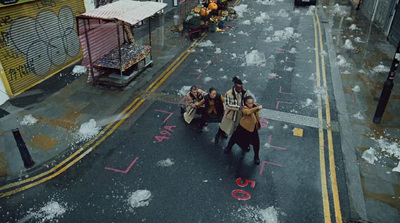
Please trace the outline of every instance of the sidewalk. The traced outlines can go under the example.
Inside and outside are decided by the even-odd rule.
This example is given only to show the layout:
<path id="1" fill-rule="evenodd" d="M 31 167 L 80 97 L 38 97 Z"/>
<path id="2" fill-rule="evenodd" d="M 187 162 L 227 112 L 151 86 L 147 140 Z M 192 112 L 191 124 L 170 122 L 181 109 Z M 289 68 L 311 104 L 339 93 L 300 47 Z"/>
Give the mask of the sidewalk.
<path id="1" fill-rule="evenodd" d="M 392 170 L 399 164 L 400 154 L 399 142 L 400 136 L 400 114 L 398 108 L 400 104 L 400 95 L 399 84 L 395 83 L 389 103 L 383 116 L 381 124 L 375 125 L 372 121 L 383 84 L 387 77 L 396 48 L 389 44 L 381 30 L 377 29 L 360 11 L 356 11 L 355 6 L 348 2 L 345 6 L 342 1 L 323 1 L 319 7 L 326 15 L 325 28 L 331 26 L 331 30 L 326 30 L 329 49 L 329 37 L 331 32 L 331 42 L 334 46 L 335 52 L 326 52 L 331 56 L 337 57 L 329 60 L 336 60 L 339 68 L 336 72 L 343 85 L 342 91 L 344 98 L 335 91 L 335 97 L 340 119 L 343 156 L 347 175 L 347 185 L 350 199 L 352 219 L 387 223 L 400 221 L 400 180 L 399 173 Z M 375 150 L 376 160 L 367 160 L 362 157 L 364 152 L 371 148 Z M 335 82 L 335 72 L 332 72 L 334 84 L 340 84 Z"/>
<path id="2" fill-rule="evenodd" d="M 56 164 L 55 160 L 67 153 L 76 150 L 88 138 L 97 134 L 101 127 L 113 122 L 116 115 L 129 103 L 143 92 L 143 88 L 151 80 L 191 43 L 187 38 L 181 37 L 180 33 L 171 31 L 175 11 L 171 10 L 163 15 L 156 17 L 152 20 L 152 53 L 154 66 L 145 70 L 139 77 L 123 90 L 95 87 L 87 82 L 87 75 L 73 75 L 72 70 L 73 66 L 59 74 L 23 93 L 17 97 L 7 102 L 0 107 L 6 113 L 0 115 L 0 185 L 4 185 L 16 180 L 26 178 L 36 172 L 44 172 Z M 29 170 L 24 169 L 23 163 L 11 131 L 15 128 L 19 128 L 36 166 Z M 147 24 L 136 29 L 135 36 L 137 43 L 148 44 L 148 28 Z M 91 119 L 95 120 L 96 126 L 91 126 Z M 86 130 L 81 127 L 85 122 Z"/>

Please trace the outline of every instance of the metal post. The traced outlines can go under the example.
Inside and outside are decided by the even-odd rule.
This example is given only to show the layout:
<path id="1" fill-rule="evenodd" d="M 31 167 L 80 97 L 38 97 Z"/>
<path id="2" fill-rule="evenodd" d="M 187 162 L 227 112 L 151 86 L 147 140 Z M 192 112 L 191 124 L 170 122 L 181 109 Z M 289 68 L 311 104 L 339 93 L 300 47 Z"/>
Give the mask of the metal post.
<path id="1" fill-rule="evenodd" d="M 119 26 L 120 22 L 119 21 L 115 22 L 117 23 L 117 31 L 118 47 L 119 57 L 120 67 L 121 83 L 122 85 L 124 82 L 122 77 L 123 77 L 122 57 L 121 50 L 120 37 Z"/>
<path id="2" fill-rule="evenodd" d="M 35 162 L 33 161 L 31 156 L 21 135 L 18 128 L 12 130 L 13 135 L 15 139 L 17 146 L 21 155 L 25 168 L 30 168 L 34 166 L 35 164 Z"/>
<path id="3" fill-rule="evenodd" d="M 400 57 L 400 43 L 399 41 L 395 55 L 393 59 L 392 63 L 388 77 L 383 86 L 383 90 L 382 90 L 379 102 L 374 116 L 373 121 L 375 124 L 379 124 L 380 122 L 390 97 L 391 91 L 394 85 L 393 81 L 396 74 L 397 69 L 399 65 Z"/>
<path id="4" fill-rule="evenodd" d="M 92 75 L 93 79 L 92 83 L 93 83 L 94 86 L 95 84 L 93 66 L 93 64 L 91 54 L 89 42 L 88 36 L 86 28 L 86 19 L 83 19 L 84 29 L 86 42 L 87 44 L 88 53 L 90 66 L 90 71 Z"/>
<path id="5" fill-rule="evenodd" d="M 151 50 L 152 50 L 151 48 L 152 44 L 152 40 L 151 36 L 152 38 L 151 29 L 151 17 L 148 18 L 149 26 L 149 39 L 150 53 L 150 62 L 152 59 L 152 55 Z"/>

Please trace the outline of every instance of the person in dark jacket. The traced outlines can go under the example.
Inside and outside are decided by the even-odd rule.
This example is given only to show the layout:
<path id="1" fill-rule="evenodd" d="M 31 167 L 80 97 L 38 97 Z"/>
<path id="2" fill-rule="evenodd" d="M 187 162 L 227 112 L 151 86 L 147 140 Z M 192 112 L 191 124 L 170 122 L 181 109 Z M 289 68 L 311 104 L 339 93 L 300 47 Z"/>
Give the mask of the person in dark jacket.
<path id="1" fill-rule="evenodd" d="M 196 106 L 202 106 L 204 103 L 205 107 L 205 108 L 202 115 L 201 128 L 203 128 L 206 124 L 207 123 L 212 122 L 216 122 L 220 123 L 223 117 L 224 113 L 224 109 L 225 97 L 217 93 L 217 91 L 215 88 L 211 87 L 209 90 L 209 92 L 200 102 L 196 103 Z M 215 143 L 218 143 L 220 136 L 227 138 L 226 134 L 219 127 L 219 129 L 215 137 Z"/>
<path id="2" fill-rule="evenodd" d="M 227 146 L 224 151 L 225 154 L 229 153 L 234 145 L 234 144 L 238 144 L 241 148 L 247 152 L 249 151 L 249 145 L 252 144 L 254 151 L 254 162 L 256 165 L 260 165 L 259 153 L 260 147 L 260 143 L 258 131 L 261 127 L 259 115 L 259 111 L 263 108 L 261 105 L 257 106 L 254 104 L 254 100 L 252 96 L 248 96 L 244 98 L 245 104 L 242 109 L 243 115 L 238 126 L 231 137 Z"/>

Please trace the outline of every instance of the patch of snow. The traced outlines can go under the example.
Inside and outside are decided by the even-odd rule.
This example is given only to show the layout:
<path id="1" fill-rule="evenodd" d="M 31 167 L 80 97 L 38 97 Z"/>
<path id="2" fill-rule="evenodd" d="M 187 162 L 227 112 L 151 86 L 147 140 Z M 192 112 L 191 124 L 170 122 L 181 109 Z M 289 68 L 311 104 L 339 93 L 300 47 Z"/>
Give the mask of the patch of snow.
<path id="1" fill-rule="evenodd" d="M 72 74 L 86 74 L 87 70 L 86 67 L 79 65 L 75 65 L 72 72 L 74 73 Z"/>
<path id="2" fill-rule="evenodd" d="M 360 37 L 356 37 L 354 40 L 356 41 L 354 42 L 362 43 L 365 41 L 362 41 Z"/>
<path id="3" fill-rule="evenodd" d="M 265 54 L 261 52 L 258 52 L 258 50 L 252 50 L 250 53 L 246 54 L 246 62 L 247 66 L 265 66 L 266 64 Z"/>
<path id="4" fill-rule="evenodd" d="M 289 53 L 294 54 L 296 54 L 297 53 L 296 48 L 292 47 L 289 52 Z"/>
<path id="5" fill-rule="evenodd" d="M 358 72 L 361 73 L 365 74 L 365 71 L 364 71 L 360 69 Z"/>
<path id="6" fill-rule="evenodd" d="M 379 65 L 373 68 L 373 72 L 378 73 L 386 73 L 390 71 L 390 68 L 387 66 L 381 65 Z"/>
<path id="7" fill-rule="evenodd" d="M 244 21 L 240 24 L 247 25 L 251 25 L 251 24 L 250 20 L 246 20 Z"/>
<path id="8" fill-rule="evenodd" d="M 315 8 L 315 6 L 309 6 L 308 11 L 304 14 L 307 15 L 313 15 Z"/>
<path id="9" fill-rule="evenodd" d="M 157 164 L 157 166 L 166 167 L 172 166 L 174 164 L 173 160 L 170 159 L 170 158 L 166 158 L 168 159 L 158 161 Z"/>
<path id="10" fill-rule="evenodd" d="M 309 98 L 307 98 L 305 102 L 302 102 L 302 107 L 304 108 L 310 106 L 313 102 L 313 100 Z"/>
<path id="11" fill-rule="evenodd" d="M 275 5 L 275 3 L 276 5 L 275 0 L 258 0 L 255 2 L 260 3 L 264 5 Z"/>
<path id="12" fill-rule="evenodd" d="M 278 38 L 280 40 L 286 40 L 300 37 L 302 35 L 294 32 L 294 28 L 292 27 L 287 27 L 283 30 L 279 30 L 274 32 L 274 37 Z"/>
<path id="13" fill-rule="evenodd" d="M 221 78 L 224 79 L 228 79 L 226 75 L 225 75 Z"/>
<path id="14" fill-rule="evenodd" d="M 280 9 L 280 11 L 275 15 L 286 18 L 286 17 L 290 17 L 289 16 L 288 12 L 284 9 Z"/>
<path id="15" fill-rule="evenodd" d="M 138 190 L 134 192 L 133 192 L 128 199 L 128 204 L 133 208 L 148 206 L 151 196 L 151 192 L 148 190 Z"/>
<path id="16" fill-rule="evenodd" d="M 298 14 L 300 13 L 300 10 L 296 9 L 293 11 L 293 13 Z"/>
<path id="17" fill-rule="evenodd" d="M 345 74 L 351 74 L 350 71 L 346 70 L 342 73 Z"/>
<path id="18" fill-rule="evenodd" d="M 231 53 L 232 59 L 237 58 L 237 57 L 236 53 L 232 53 L 232 55 Z"/>
<path id="19" fill-rule="evenodd" d="M 364 120 L 364 118 L 361 114 L 360 112 L 357 113 L 352 116 L 352 117 L 356 118 L 360 120 Z"/>
<path id="20" fill-rule="evenodd" d="M 195 49 L 190 49 L 192 50 L 187 50 L 187 52 L 192 53 L 196 52 Z"/>
<path id="21" fill-rule="evenodd" d="M 346 20 L 348 21 L 352 21 L 354 20 L 350 17 L 347 17 Z"/>
<path id="22" fill-rule="evenodd" d="M 320 96 L 324 98 L 326 94 L 326 88 L 321 86 L 317 87 L 316 86 L 313 92 L 317 95 L 322 95 Z"/>
<path id="23" fill-rule="evenodd" d="M 199 47 L 211 47 L 215 45 L 209 40 L 207 40 L 207 41 L 195 44 Z"/>
<path id="24" fill-rule="evenodd" d="M 293 71 L 293 67 L 285 67 L 284 70 L 289 72 Z"/>
<path id="25" fill-rule="evenodd" d="M 379 159 L 375 156 L 375 149 L 371 148 L 363 152 L 362 157 L 365 160 L 370 164 L 375 164 L 373 163 Z"/>
<path id="26" fill-rule="evenodd" d="M 216 48 L 216 49 L 215 53 L 218 54 L 222 53 L 221 48 Z"/>
<path id="27" fill-rule="evenodd" d="M 32 212 L 28 211 L 29 215 L 24 219 L 20 221 L 23 222 L 27 221 L 32 218 L 39 220 L 35 222 L 58 222 L 57 218 L 62 217 L 62 216 L 67 210 L 65 206 L 65 204 L 61 204 L 55 201 L 50 201 L 38 211 L 36 212 Z"/>
<path id="28" fill-rule="evenodd" d="M 346 38 L 344 46 L 342 47 L 346 49 L 353 50 L 354 48 L 354 47 L 351 40 L 347 39 Z"/>
<path id="29" fill-rule="evenodd" d="M 260 24 L 264 23 L 264 19 L 263 18 L 259 16 L 260 17 L 256 17 L 254 20 L 254 23 L 259 24 Z"/>
<path id="30" fill-rule="evenodd" d="M 338 55 L 337 58 L 339 61 L 337 62 L 338 66 L 345 67 L 351 66 L 350 65 L 342 55 Z"/>
<path id="31" fill-rule="evenodd" d="M 210 77 L 205 77 L 205 80 L 204 78 L 205 83 L 206 83 L 212 80 L 212 78 Z"/>
<path id="32" fill-rule="evenodd" d="M 178 95 L 183 97 L 187 95 L 186 94 L 190 91 L 191 86 L 184 86 L 178 91 Z"/>
<path id="33" fill-rule="evenodd" d="M 283 129 L 288 129 L 288 125 L 285 124 L 283 127 Z"/>
<path id="34" fill-rule="evenodd" d="M 395 172 L 400 172 L 400 161 L 397 166 L 398 167 L 393 168 L 392 171 Z"/>
<path id="35" fill-rule="evenodd" d="M 378 144 L 382 152 L 386 152 L 387 153 L 391 156 L 393 156 L 397 158 L 398 159 L 400 159 L 400 148 L 398 144 L 398 143 L 387 141 L 389 140 L 381 139 L 377 139 L 379 140 L 375 140 Z"/>
<path id="36" fill-rule="evenodd" d="M 279 77 L 276 73 L 272 73 L 268 74 L 268 77 L 271 79 Z"/>
<path id="37" fill-rule="evenodd" d="M 239 31 L 238 34 L 249 36 L 249 34 L 247 32 Z"/>
<path id="38" fill-rule="evenodd" d="M 272 129 L 270 130 L 274 129 L 274 126 L 268 126 L 268 129 Z"/>
<path id="39" fill-rule="evenodd" d="M 225 70 L 222 68 L 220 68 L 219 71 L 221 71 L 221 72 Z"/>
<path id="40" fill-rule="evenodd" d="M 237 217 L 239 221 L 244 222 L 252 222 L 273 223 L 277 223 L 279 222 L 278 217 L 280 213 L 272 206 L 265 209 L 262 209 L 257 206 L 257 207 L 246 205 L 245 206 L 241 206 L 237 211 L 233 213 Z"/>
<path id="41" fill-rule="evenodd" d="M 239 18 L 244 16 L 242 15 L 248 11 L 247 9 L 248 5 L 242 4 L 239 5 L 234 7 L 234 9 L 238 15 Z"/>
<path id="42" fill-rule="evenodd" d="M 358 93 L 356 92 L 360 92 L 360 87 L 357 85 L 355 86 L 351 89 L 352 91 Z"/>
<path id="43" fill-rule="evenodd" d="M 359 28 L 355 25 L 357 24 L 353 24 L 348 28 L 351 30 L 356 30 Z"/>
<path id="44" fill-rule="evenodd" d="M 275 59 L 275 57 L 276 56 L 272 55 L 268 58 L 271 59 Z"/>
<path id="45" fill-rule="evenodd" d="M 273 31 L 273 26 L 271 25 L 266 29 L 264 30 L 268 31 Z"/>
<path id="46" fill-rule="evenodd" d="M 100 129 L 100 127 L 99 127 L 94 119 L 91 119 L 87 122 L 83 123 L 80 127 L 79 131 L 77 132 L 76 137 L 79 143 L 80 142 L 89 140 L 94 137 L 99 133 Z"/>
<path id="47" fill-rule="evenodd" d="M 243 84 L 247 84 L 249 82 L 247 80 L 243 80 Z"/>
<path id="48" fill-rule="evenodd" d="M 25 115 L 23 118 L 23 119 L 20 124 L 23 125 L 34 125 L 38 120 L 35 118 L 30 114 L 29 115 Z"/>
<path id="49" fill-rule="evenodd" d="M 300 74 L 296 73 L 295 75 L 296 77 L 300 77 Z"/>
<path id="50" fill-rule="evenodd" d="M 320 55 L 325 56 L 325 58 L 328 54 L 327 55 L 326 51 L 322 51 L 321 53 L 320 51 Z"/>
<path id="51" fill-rule="evenodd" d="M 195 63 L 199 63 L 199 62 L 196 58 L 194 61 Z"/>

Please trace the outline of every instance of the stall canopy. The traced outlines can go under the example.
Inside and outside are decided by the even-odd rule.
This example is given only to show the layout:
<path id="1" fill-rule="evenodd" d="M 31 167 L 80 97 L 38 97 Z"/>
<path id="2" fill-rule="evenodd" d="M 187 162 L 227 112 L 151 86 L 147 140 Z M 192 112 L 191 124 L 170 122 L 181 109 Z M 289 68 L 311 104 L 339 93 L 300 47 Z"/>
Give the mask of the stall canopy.
<path id="1" fill-rule="evenodd" d="M 128 0 L 122 0 L 105 5 L 101 7 L 87 12 L 80 15 L 83 16 L 106 20 L 113 20 L 115 19 L 126 22 L 132 25 L 134 25 L 147 18 L 152 16 L 159 11 L 166 7 L 168 5 L 165 3 L 154 2 L 148 1 L 144 2 Z"/>
<path id="2" fill-rule="evenodd" d="M 150 50 L 151 46 L 151 31 L 150 18 L 155 14 L 167 6 L 167 4 L 163 3 L 147 1 L 143 2 L 128 0 L 121 0 L 103 6 L 99 8 L 86 12 L 77 17 L 79 34 L 81 44 L 84 57 L 83 60 L 83 65 L 87 67 L 90 71 L 88 78 L 88 82 L 92 82 L 94 77 L 98 77 L 105 73 L 103 68 L 119 69 L 122 80 L 122 72 L 126 70 L 146 57 L 146 67 L 151 60 Z M 149 46 L 145 45 L 136 45 L 132 33 L 130 25 L 135 25 L 149 17 Z"/>

